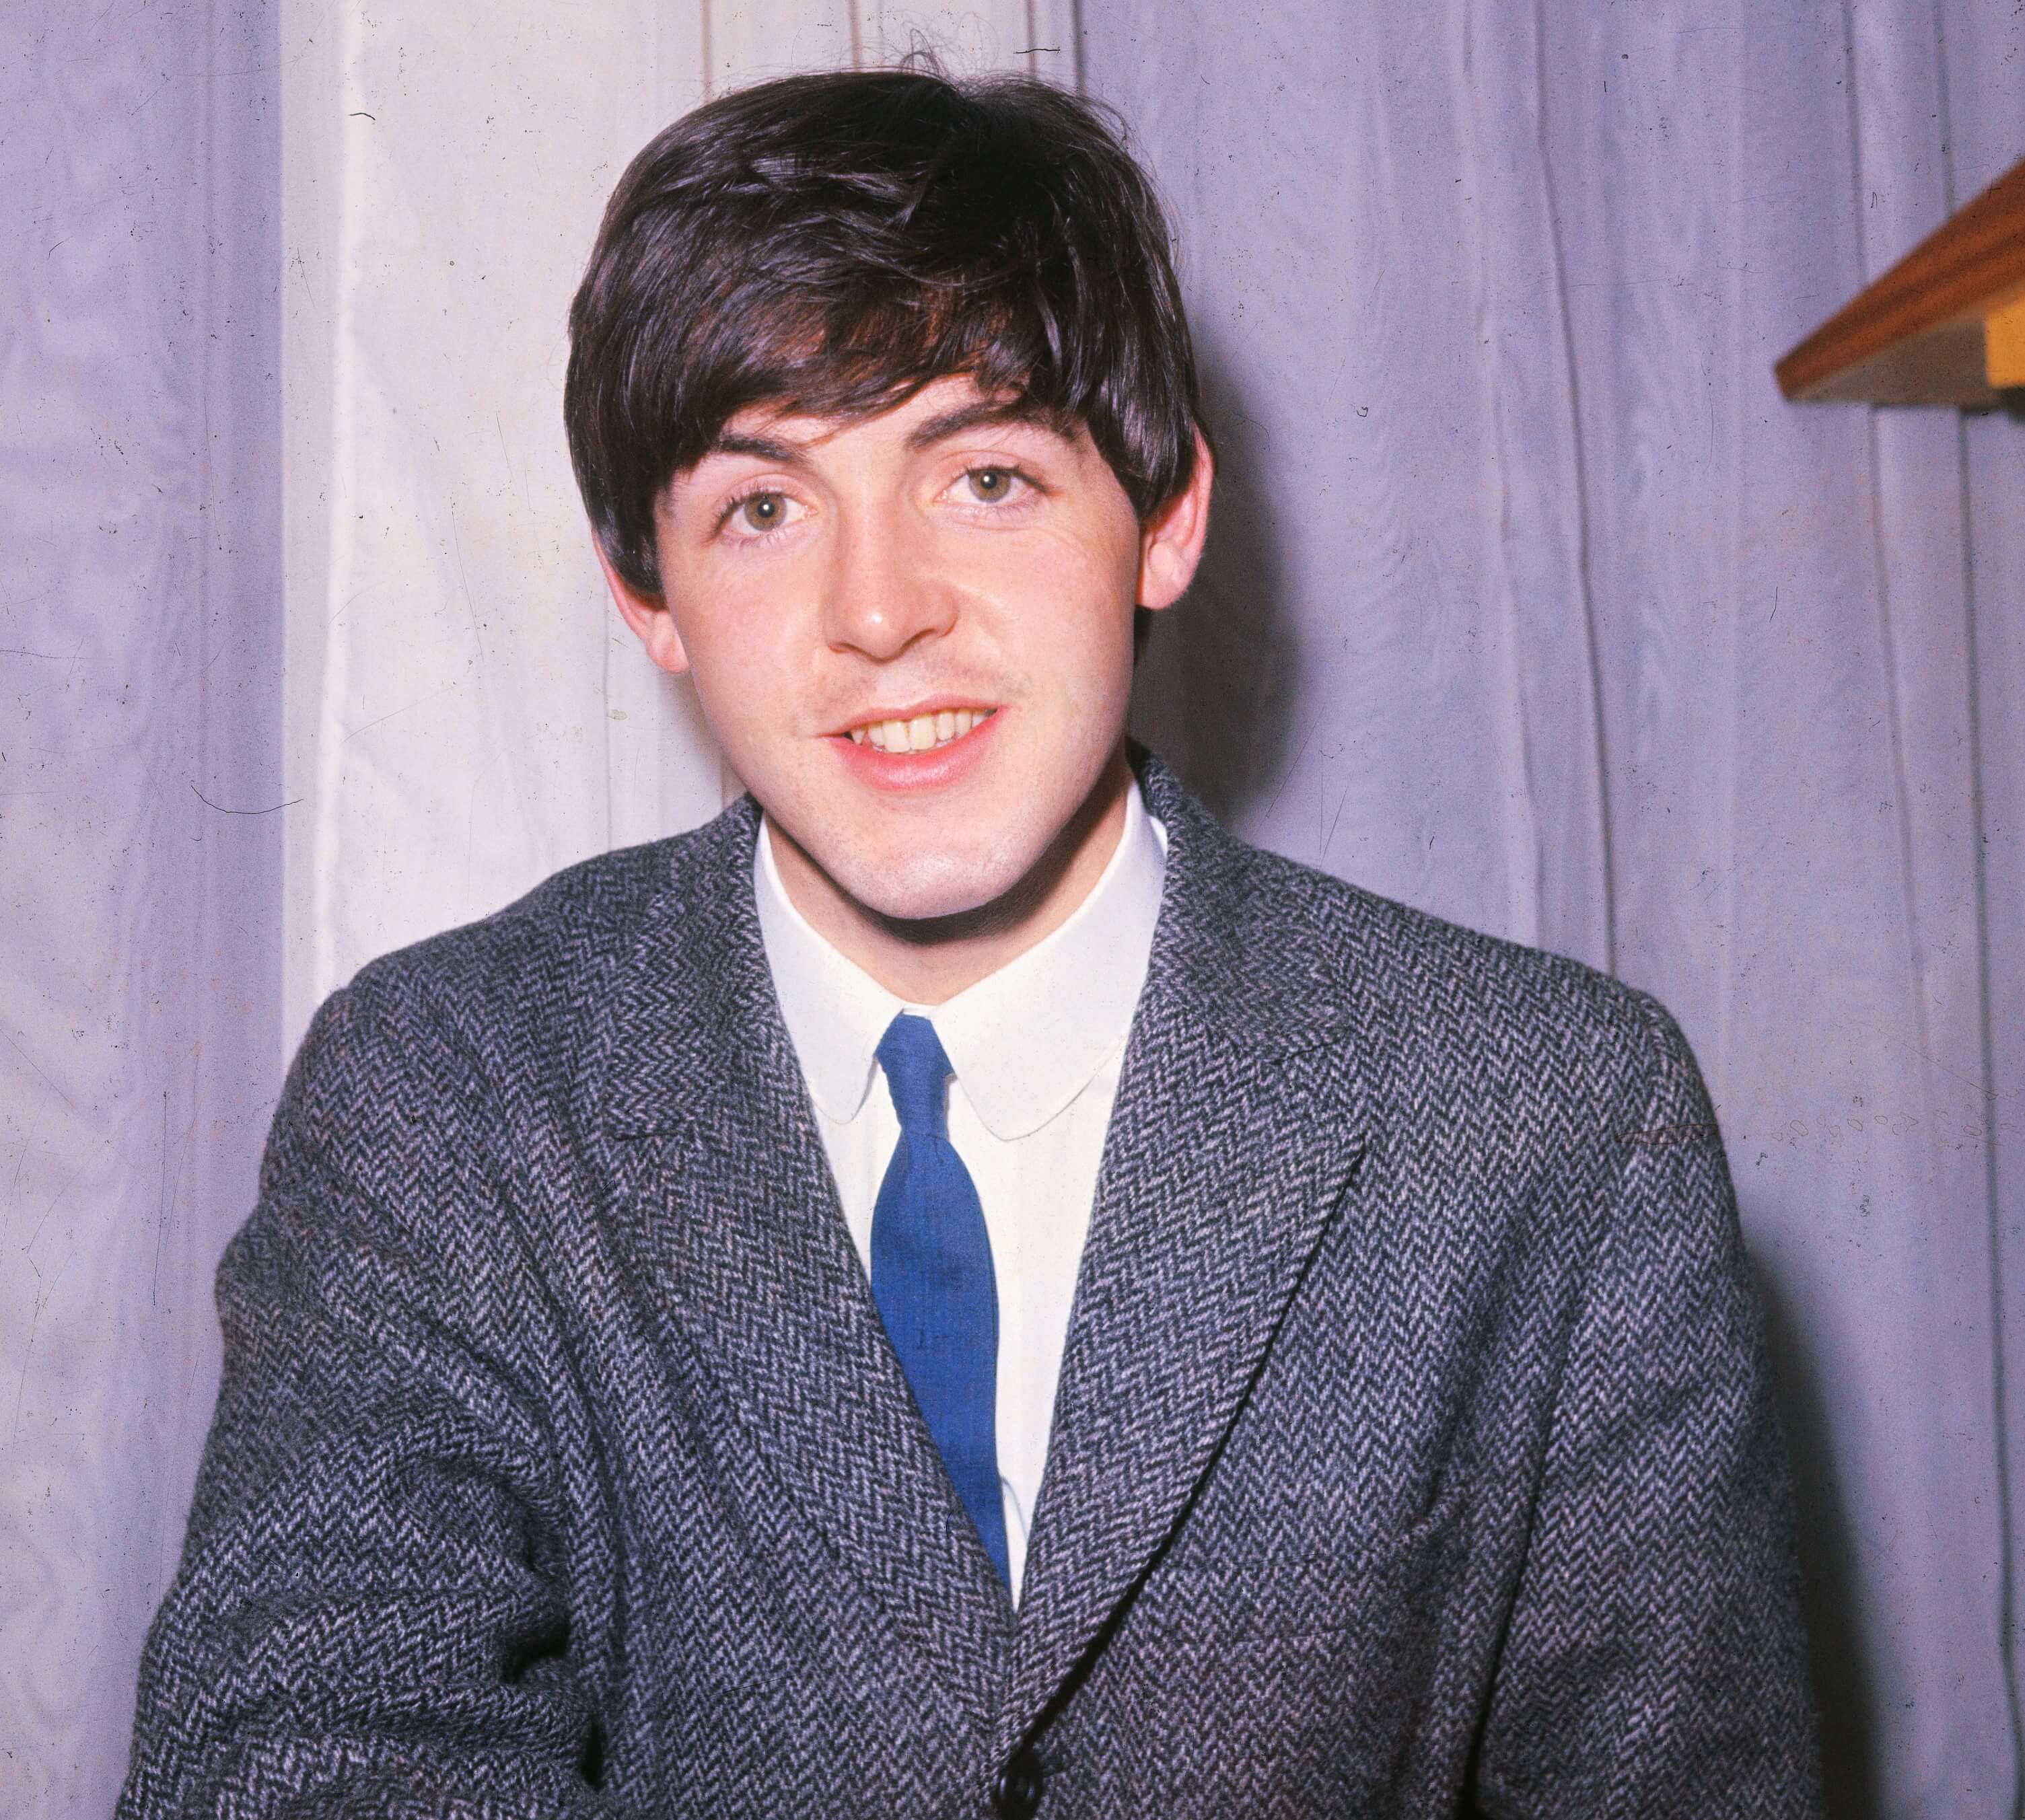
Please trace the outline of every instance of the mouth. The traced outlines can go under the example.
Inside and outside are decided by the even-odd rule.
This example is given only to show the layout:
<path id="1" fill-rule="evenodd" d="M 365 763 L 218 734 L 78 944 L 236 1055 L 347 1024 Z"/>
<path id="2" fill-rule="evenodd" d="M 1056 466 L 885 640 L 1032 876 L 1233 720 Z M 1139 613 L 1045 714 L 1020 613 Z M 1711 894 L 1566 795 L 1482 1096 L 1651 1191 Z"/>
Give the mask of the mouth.
<path id="1" fill-rule="evenodd" d="M 854 745 L 896 755 L 928 752 L 956 743 L 992 717 L 998 711 L 995 708 L 966 706 L 943 709 L 902 717 L 871 719 L 844 729 L 844 734 Z"/>

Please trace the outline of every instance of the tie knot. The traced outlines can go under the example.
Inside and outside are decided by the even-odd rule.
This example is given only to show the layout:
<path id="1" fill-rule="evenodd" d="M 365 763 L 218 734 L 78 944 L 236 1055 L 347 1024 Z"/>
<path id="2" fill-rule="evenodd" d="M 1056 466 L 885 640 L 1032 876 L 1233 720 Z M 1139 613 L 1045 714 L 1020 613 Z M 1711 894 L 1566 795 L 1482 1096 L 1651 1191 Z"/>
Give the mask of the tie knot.
<path id="1" fill-rule="evenodd" d="M 902 1011 L 893 1018 L 875 1052 L 886 1077 L 894 1107 L 902 1131 L 946 1139 L 943 1083 L 953 1071 L 932 1023 L 925 1018 Z"/>

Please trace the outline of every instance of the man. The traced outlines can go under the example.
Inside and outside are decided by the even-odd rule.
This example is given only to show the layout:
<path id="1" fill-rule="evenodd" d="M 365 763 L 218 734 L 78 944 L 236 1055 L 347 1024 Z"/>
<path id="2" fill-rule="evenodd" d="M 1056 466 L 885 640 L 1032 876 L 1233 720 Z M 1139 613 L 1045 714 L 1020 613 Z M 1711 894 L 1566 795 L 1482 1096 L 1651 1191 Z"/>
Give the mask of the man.
<path id="1" fill-rule="evenodd" d="M 1090 109 L 1042 87 L 891 72 L 785 80 L 715 101 L 648 146 L 618 185 L 575 307 L 566 413 L 576 466 L 617 608 L 663 669 L 686 670 L 748 798 L 697 832 L 572 868 L 498 916 L 374 963 L 319 1012 L 279 1106 L 255 1211 L 220 1270 L 226 1369 L 182 1570 L 149 1642 L 128 1814 L 1805 1815 L 1817 1805 L 1785 1485 L 1751 1292 L 1711 1109 L 1681 1037 L 1655 1003 L 1574 964 L 1462 931 L 1233 841 L 1124 731 L 1137 619 L 1184 593 L 1204 540 L 1212 468 L 1160 211 L 1142 177 Z"/>

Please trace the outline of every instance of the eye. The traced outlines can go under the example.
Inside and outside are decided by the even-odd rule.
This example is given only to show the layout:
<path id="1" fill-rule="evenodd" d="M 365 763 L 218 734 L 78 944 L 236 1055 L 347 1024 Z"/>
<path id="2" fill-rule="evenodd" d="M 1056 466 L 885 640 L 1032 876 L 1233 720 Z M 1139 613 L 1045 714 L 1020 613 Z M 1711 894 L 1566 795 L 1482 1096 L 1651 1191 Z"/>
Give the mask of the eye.
<path id="1" fill-rule="evenodd" d="M 752 541 L 796 522 L 802 514 L 797 503 L 787 494 L 777 490 L 761 489 L 736 498 L 726 508 L 719 524 L 737 539 Z"/>
<path id="2" fill-rule="evenodd" d="M 968 490 L 971 501 L 993 505 L 1014 497 L 1018 489 L 1027 483 L 1024 476 L 1010 467 L 985 466 L 967 469 L 961 477 L 961 483 Z"/>

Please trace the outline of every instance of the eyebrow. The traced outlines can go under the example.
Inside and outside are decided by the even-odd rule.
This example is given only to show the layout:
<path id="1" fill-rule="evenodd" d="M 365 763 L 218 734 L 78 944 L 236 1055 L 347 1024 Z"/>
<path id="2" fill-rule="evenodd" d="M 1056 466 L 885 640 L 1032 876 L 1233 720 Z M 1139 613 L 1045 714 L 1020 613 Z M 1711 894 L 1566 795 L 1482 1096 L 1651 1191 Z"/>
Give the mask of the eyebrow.
<path id="1" fill-rule="evenodd" d="M 988 425 L 1022 423 L 1056 431 L 1053 414 L 1027 398 L 1007 400 L 975 400 L 922 420 L 908 434 L 907 446 L 917 452 L 976 427 Z M 801 444 L 746 431 L 720 431 L 696 464 L 715 456 L 744 456 L 774 464 L 792 467 L 807 465 L 808 449 Z"/>
<path id="2" fill-rule="evenodd" d="M 923 420 L 910 431 L 906 441 L 910 449 L 919 450 L 971 429 L 987 425 L 1024 424 L 1055 431 L 1052 414 L 1030 399 L 1021 398 L 1008 400 L 975 400 Z"/>
<path id="3" fill-rule="evenodd" d="M 700 466 L 702 461 L 717 456 L 745 456 L 778 465 L 799 466 L 806 464 L 807 452 L 801 446 L 753 434 L 720 431 L 695 464 Z"/>

